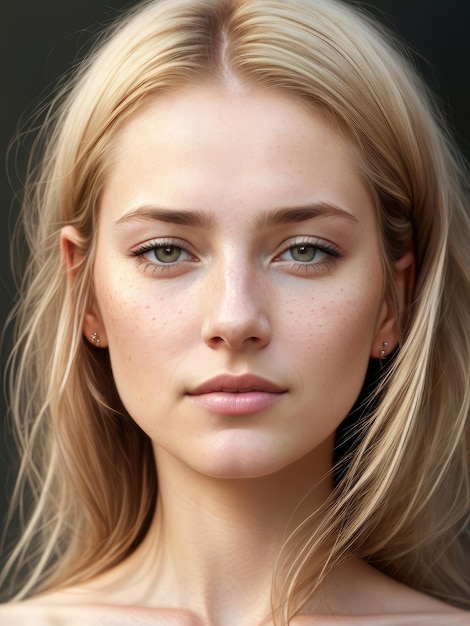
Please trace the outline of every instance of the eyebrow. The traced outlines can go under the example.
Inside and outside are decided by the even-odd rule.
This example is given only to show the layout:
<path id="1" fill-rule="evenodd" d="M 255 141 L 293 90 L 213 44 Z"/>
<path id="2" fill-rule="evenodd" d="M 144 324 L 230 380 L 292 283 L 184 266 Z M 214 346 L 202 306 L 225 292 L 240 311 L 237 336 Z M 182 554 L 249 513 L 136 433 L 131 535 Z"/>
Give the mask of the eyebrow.
<path id="1" fill-rule="evenodd" d="M 134 209 L 117 220 L 114 225 L 118 226 L 134 220 L 144 220 L 148 219 L 166 222 L 179 225 L 184 225 L 209 229 L 215 225 L 215 217 L 199 210 L 177 210 L 169 209 L 152 205 L 144 205 Z"/>
<path id="2" fill-rule="evenodd" d="M 291 223 L 300 223 L 318 217 L 334 217 L 345 218 L 355 223 L 359 223 L 358 218 L 348 211 L 334 204 L 327 202 L 321 202 L 317 203 L 293 207 L 279 208 L 272 211 L 266 210 L 261 211 L 259 215 L 256 219 L 255 225 L 259 228 L 267 226 L 276 226 Z"/>
<path id="3" fill-rule="evenodd" d="M 321 202 L 312 204 L 268 210 L 263 210 L 255 217 L 255 227 L 258 228 L 303 222 L 318 217 L 336 217 L 346 219 L 359 224 L 358 218 L 348 211 L 334 204 L 327 202 Z M 200 210 L 181 210 L 164 208 L 153 205 L 144 205 L 136 208 L 124 215 L 115 222 L 117 226 L 136 220 L 143 220 L 147 219 L 175 224 L 209 229 L 214 227 L 216 220 L 214 215 Z"/>

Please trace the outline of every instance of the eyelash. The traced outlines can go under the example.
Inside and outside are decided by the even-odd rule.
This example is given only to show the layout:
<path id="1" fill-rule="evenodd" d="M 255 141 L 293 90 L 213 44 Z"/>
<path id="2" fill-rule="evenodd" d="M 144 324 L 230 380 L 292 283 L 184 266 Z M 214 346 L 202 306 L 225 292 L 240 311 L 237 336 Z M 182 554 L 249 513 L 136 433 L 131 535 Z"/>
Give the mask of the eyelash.
<path id="1" fill-rule="evenodd" d="M 336 246 L 329 242 L 302 238 L 283 243 L 283 249 L 273 260 L 277 262 L 287 262 L 290 268 L 297 271 L 310 272 L 320 272 L 336 265 L 336 260 L 342 258 L 343 254 Z M 132 251 L 132 255 L 140 263 L 144 264 L 144 269 L 149 271 L 153 274 L 161 273 L 167 271 L 174 270 L 177 265 L 187 262 L 196 262 L 197 260 L 188 249 L 187 245 L 183 241 L 174 239 L 159 239 L 144 243 Z M 294 249 L 302 247 L 315 248 L 315 255 L 319 252 L 325 255 L 325 258 L 319 261 L 303 262 L 281 259 L 281 256 Z M 173 248 L 179 250 L 192 258 L 193 260 L 186 259 L 182 260 L 177 259 L 173 262 L 164 263 L 157 260 L 151 261 L 144 256 L 150 252 L 166 248 L 164 247 Z"/>
<path id="2" fill-rule="evenodd" d="M 145 254 L 159 249 L 170 248 L 176 248 L 194 259 L 196 258 L 191 254 L 183 241 L 172 239 L 159 239 L 144 243 L 132 251 L 132 256 L 134 256 L 138 262 L 144 265 L 144 269 L 149 271 L 153 274 L 160 273 L 174 269 L 178 263 L 188 262 L 188 258 L 184 261 L 180 261 L 177 259 L 173 262 L 166 263 L 162 262 L 148 260 L 145 256 Z"/>
<path id="3" fill-rule="evenodd" d="M 330 242 L 322 240 L 314 240 L 307 238 L 301 238 L 285 243 L 281 252 L 277 254 L 274 260 L 280 262 L 284 261 L 280 257 L 289 251 L 303 246 L 315 249 L 315 257 L 318 251 L 326 256 L 324 259 L 314 262 L 301 262 L 293 260 L 287 261 L 292 269 L 305 272 L 321 272 L 336 266 L 336 261 L 344 256 L 340 249 Z"/>

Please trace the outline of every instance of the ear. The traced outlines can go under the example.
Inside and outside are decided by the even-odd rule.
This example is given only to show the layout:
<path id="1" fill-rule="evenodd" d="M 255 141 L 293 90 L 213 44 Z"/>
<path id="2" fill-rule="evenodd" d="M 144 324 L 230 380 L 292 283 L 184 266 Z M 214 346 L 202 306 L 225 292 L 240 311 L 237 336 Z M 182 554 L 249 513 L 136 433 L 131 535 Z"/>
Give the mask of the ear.
<path id="1" fill-rule="evenodd" d="M 61 255 L 66 267 L 69 288 L 71 289 L 75 283 L 80 265 L 85 261 L 86 253 L 83 238 L 75 227 L 68 225 L 61 229 L 60 236 Z M 84 317 L 83 328 L 84 335 L 89 342 L 96 347 L 107 347 L 107 342 L 106 333 L 96 301 L 92 294 L 90 294 Z"/>
<path id="2" fill-rule="evenodd" d="M 371 358 L 386 358 L 397 347 L 399 339 L 398 328 L 399 326 L 397 316 L 401 315 L 411 300 L 414 288 L 415 274 L 415 263 L 414 254 L 409 250 L 393 265 L 394 271 L 393 279 L 396 296 L 397 312 L 392 304 L 384 299 L 379 316 L 377 327 L 371 350 Z"/>

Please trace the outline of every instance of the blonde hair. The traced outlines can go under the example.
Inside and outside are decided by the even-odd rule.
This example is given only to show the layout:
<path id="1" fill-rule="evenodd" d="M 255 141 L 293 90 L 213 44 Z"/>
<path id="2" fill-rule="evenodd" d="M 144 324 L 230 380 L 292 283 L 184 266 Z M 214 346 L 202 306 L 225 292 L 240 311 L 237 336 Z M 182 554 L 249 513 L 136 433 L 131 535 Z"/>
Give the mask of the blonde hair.
<path id="1" fill-rule="evenodd" d="M 16 343 L 11 362 L 11 410 L 16 422 L 22 465 L 15 498 L 20 498 L 26 484 L 32 501 L 21 537 L 3 573 L 4 580 L 16 581 L 16 600 L 40 591 L 82 582 L 122 561 L 136 548 L 149 527 L 157 496 L 157 479 L 151 443 L 122 407 L 112 377 L 106 350 L 93 350 L 82 335 L 83 314 L 93 288 L 91 277 L 98 207 L 110 158 L 110 144 L 118 128 L 150 97 L 203 81 L 223 82 L 234 78 L 244 85 L 270 88 L 330 112 L 349 139 L 360 170 L 376 199 L 388 297 L 393 301 L 392 281 L 393 263 L 413 244 L 418 265 L 413 299 L 402 316 L 400 348 L 353 428 L 356 443 L 340 462 L 334 494 L 321 512 L 316 511 L 286 539 L 273 585 L 274 612 L 284 624 L 299 609 L 329 570 L 353 553 L 409 585 L 464 608 L 470 608 L 470 579 L 464 551 L 469 545 L 470 482 L 469 477 L 470 319 L 470 227 L 461 165 L 420 80 L 386 32 L 365 15 L 335 0 L 152 0 L 140 5 L 113 28 L 55 101 L 37 144 L 39 156 L 24 197 L 23 232 L 31 252 L 21 287 L 16 316 Z M 67 223 L 78 228 L 88 253 L 70 287 L 59 249 L 59 231 Z M 321 570 L 314 556 L 327 545 L 333 546 Z"/>

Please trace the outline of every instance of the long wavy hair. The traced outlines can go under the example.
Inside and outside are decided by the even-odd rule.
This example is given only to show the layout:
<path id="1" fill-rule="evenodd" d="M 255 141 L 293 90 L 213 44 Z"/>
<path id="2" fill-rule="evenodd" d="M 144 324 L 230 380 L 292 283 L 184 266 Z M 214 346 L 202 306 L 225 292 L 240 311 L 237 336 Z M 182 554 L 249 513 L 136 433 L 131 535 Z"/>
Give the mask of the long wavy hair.
<path id="1" fill-rule="evenodd" d="M 40 592 L 83 582 L 123 561 L 146 535 L 155 507 L 159 487 L 151 442 L 124 410 L 114 384 L 107 351 L 92 349 L 82 333 L 84 314 L 93 289 L 92 272 L 100 195 L 106 183 L 112 141 L 119 127 L 149 99 L 202 81 L 223 84 L 234 78 L 246 87 L 267 88 L 328 112 L 348 139 L 359 170 L 375 198 L 387 296 L 393 302 L 393 263 L 412 245 L 416 256 L 416 278 L 413 296 L 401 315 L 400 346 L 393 360 L 385 367 L 346 435 L 355 441 L 337 462 L 334 493 L 321 511 L 315 511 L 287 536 L 273 578 L 273 612 L 283 625 L 295 614 L 330 570 L 353 554 L 411 586 L 460 607 L 470 608 L 470 573 L 468 568 L 470 491 L 469 464 L 470 340 L 470 228 L 463 166 L 426 89 L 394 39 L 365 14 L 337 0 L 149 0 L 136 7 L 108 31 L 54 101 L 36 141 L 23 202 L 21 240 L 31 250 L 26 267 L 21 267 L 20 297 L 15 311 L 16 341 L 10 362 L 10 399 L 22 463 L 14 498 L 22 519 L 22 533 L 2 573 L 11 598 L 18 600 Z M 87 253 L 70 286 L 59 248 L 59 230 L 68 223 L 79 229 Z M 332 545 L 326 561 L 314 557 Z"/>

